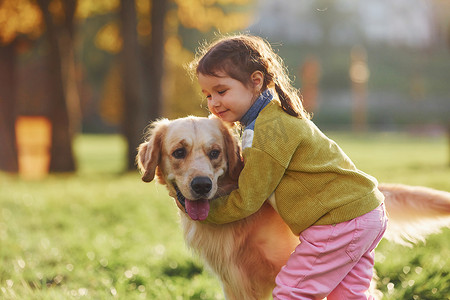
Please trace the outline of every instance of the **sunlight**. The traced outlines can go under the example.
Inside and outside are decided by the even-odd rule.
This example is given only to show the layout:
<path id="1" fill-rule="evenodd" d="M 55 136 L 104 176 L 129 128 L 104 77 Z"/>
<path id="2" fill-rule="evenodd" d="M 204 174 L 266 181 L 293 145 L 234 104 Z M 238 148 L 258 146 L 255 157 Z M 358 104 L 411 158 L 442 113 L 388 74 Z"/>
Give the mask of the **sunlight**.
<path id="1" fill-rule="evenodd" d="M 32 2 L 24 0 L 17 0 L 15 1 L 2 1 L 0 8 L 0 40 L 4 43 L 9 43 L 19 34 L 30 34 L 34 36 L 40 35 L 42 30 L 42 16 L 37 6 Z"/>
<path id="2" fill-rule="evenodd" d="M 95 45 L 100 49 L 113 53 L 119 53 L 121 50 L 123 41 L 120 34 L 120 30 L 117 23 L 111 22 L 102 27 L 97 34 L 95 38 Z"/>

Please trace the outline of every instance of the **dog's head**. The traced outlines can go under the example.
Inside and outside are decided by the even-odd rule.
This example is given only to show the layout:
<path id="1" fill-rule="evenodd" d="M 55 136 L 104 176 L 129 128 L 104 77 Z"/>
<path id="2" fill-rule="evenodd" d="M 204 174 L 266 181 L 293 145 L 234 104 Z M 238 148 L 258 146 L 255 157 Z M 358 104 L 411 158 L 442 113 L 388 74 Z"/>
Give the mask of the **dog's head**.
<path id="1" fill-rule="evenodd" d="M 142 174 L 142 181 L 151 182 L 156 176 L 159 182 L 167 185 L 170 195 L 177 199 L 177 203 L 180 208 L 184 206 L 186 211 L 193 220 L 202 220 L 207 217 L 209 210 L 209 202 L 220 190 L 220 183 L 224 180 L 236 180 L 242 168 L 239 145 L 230 132 L 230 128 L 217 118 L 188 117 L 170 121 L 166 119 L 154 122 L 150 128 L 150 138 L 140 145 L 137 157 L 137 162 Z"/>

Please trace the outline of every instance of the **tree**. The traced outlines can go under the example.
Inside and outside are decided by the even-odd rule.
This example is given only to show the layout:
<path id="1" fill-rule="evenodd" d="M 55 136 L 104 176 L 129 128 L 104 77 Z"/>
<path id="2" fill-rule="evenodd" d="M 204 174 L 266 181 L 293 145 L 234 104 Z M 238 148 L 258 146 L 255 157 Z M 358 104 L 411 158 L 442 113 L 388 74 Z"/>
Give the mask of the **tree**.
<path id="1" fill-rule="evenodd" d="M 16 54 L 14 46 L 19 35 L 27 35 L 37 38 L 42 35 L 42 28 L 46 28 L 45 36 L 47 43 L 47 52 L 45 58 L 47 62 L 47 77 L 49 86 L 48 103 L 42 110 L 52 123 L 52 137 L 50 171 L 57 172 L 70 172 L 75 170 L 75 163 L 72 148 L 73 135 L 77 130 L 80 118 L 79 107 L 74 72 L 73 38 L 74 34 L 74 18 L 78 0 L 38 0 L 34 1 L 26 0 L 5 0 L 0 2 L 0 41 L 1 49 L 0 54 L 4 68 L 2 74 L 1 108 L 0 114 L 2 125 L 0 134 L 6 142 L 0 149 L 0 169 L 17 171 L 17 163 L 16 138 L 14 134 L 14 125 L 17 110 L 14 87 L 16 86 L 14 77 L 15 71 L 15 60 Z"/>
<path id="2" fill-rule="evenodd" d="M 49 117 L 52 123 L 52 144 L 51 149 L 50 172 L 71 172 L 75 170 L 75 163 L 72 146 L 73 138 L 73 133 L 70 128 L 69 113 L 67 102 L 67 95 L 65 91 L 63 72 L 63 59 L 67 59 L 67 56 L 62 54 L 60 45 L 62 36 L 65 35 L 70 42 L 70 32 L 73 25 L 73 16 L 75 12 L 76 4 L 76 0 L 70 0 L 62 1 L 65 15 L 65 25 L 62 25 L 56 21 L 56 17 L 51 13 L 49 7 L 51 0 L 37 0 L 37 3 L 42 13 L 46 29 L 46 33 L 48 52 L 46 57 L 48 69 L 47 68 L 49 83 L 51 86 L 49 96 Z"/>
<path id="3" fill-rule="evenodd" d="M 123 86 L 125 103 L 124 110 L 123 131 L 128 143 L 127 169 L 134 169 L 135 155 L 136 149 L 141 137 L 140 133 L 145 126 L 145 113 L 147 109 L 145 101 L 145 95 L 143 77 L 143 60 L 138 42 L 137 25 L 137 18 L 136 9 L 134 1 L 121 0 L 120 14 L 121 24 L 121 29 L 123 41 L 123 46 L 121 55 L 123 72 Z"/>
<path id="4" fill-rule="evenodd" d="M 164 49 L 164 24 L 166 13 L 167 2 L 165 0 L 151 1 L 151 35 L 148 43 L 149 47 L 144 47 L 139 44 L 139 39 L 137 29 L 138 24 L 136 7 L 134 1 L 122 0 L 120 9 L 121 29 L 123 42 L 123 46 L 121 55 L 123 72 L 124 110 L 123 130 L 128 143 L 127 166 L 128 170 L 135 170 L 135 158 L 137 154 L 137 147 L 142 140 L 143 130 L 149 121 L 159 116 L 162 102 L 161 83 L 163 75 Z"/>
<path id="5" fill-rule="evenodd" d="M 17 99 L 16 98 L 16 73 L 17 52 L 16 48 L 26 40 L 28 36 L 35 36 L 39 34 L 41 19 L 38 10 L 35 5 L 27 0 L 23 0 L 7 1 L 0 1 L 0 141 L 0 170 L 14 173 L 18 171 L 18 163 L 15 130 L 15 123 L 17 111 L 16 106 Z M 19 34 L 23 37 L 18 38 Z"/>
<path id="6" fill-rule="evenodd" d="M 0 147 L 0 169 L 9 172 L 18 172 L 18 167 L 15 131 L 14 125 L 16 117 L 15 102 L 15 69 L 16 55 L 13 42 L 9 44 L 0 46 L 0 140 L 2 141 Z"/>
<path id="7" fill-rule="evenodd" d="M 151 91 L 149 100 L 150 102 L 149 119 L 151 120 L 160 116 L 163 99 L 162 98 L 162 90 L 161 86 L 164 73 L 164 56 L 165 34 L 164 26 L 167 10 L 167 0 L 157 0 L 152 2 L 153 6 L 151 10 L 151 29 L 150 54 L 150 62 L 148 70 L 151 87 Z"/>

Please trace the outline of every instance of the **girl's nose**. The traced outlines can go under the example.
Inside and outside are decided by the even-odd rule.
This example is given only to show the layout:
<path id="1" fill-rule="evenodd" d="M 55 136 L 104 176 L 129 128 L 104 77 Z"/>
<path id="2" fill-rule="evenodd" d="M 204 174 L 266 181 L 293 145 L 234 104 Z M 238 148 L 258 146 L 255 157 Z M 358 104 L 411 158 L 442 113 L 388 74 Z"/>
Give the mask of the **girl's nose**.
<path id="1" fill-rule="evenodd" d="M 210 103 L 211 106 L 216 107 L 220 106 L 220 101 L 218 101 L 215 97 L 211 96 Z"/>

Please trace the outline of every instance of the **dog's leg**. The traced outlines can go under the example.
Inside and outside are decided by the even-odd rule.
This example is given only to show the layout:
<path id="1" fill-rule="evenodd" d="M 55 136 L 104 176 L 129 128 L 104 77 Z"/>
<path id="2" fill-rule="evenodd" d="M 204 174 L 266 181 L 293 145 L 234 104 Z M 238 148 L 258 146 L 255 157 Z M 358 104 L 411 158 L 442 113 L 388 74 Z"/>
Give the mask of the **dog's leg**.
<path id="1" fill-rule="evenodd" d="M 239 299 L 235 297 L 234 292 L 232 286 L 224 282 L 222 287 L 225 299 L 228 300 L 237 300 Z"/>
<path id="2" fill-rule="evenodd" d="M 253 295 L 251 288 L 251 278 L 247 278 L 243 272 L 242 268 L 234 264 L 230 264 L 227 268 L 228 274 L 228 278 L 224 278 L 224 274 L 220 274 L 221 278 L 222 286 L 225 297 L 226 300 L 239 300 L 243 299 L 254 300 L 264 300 Z"/>

